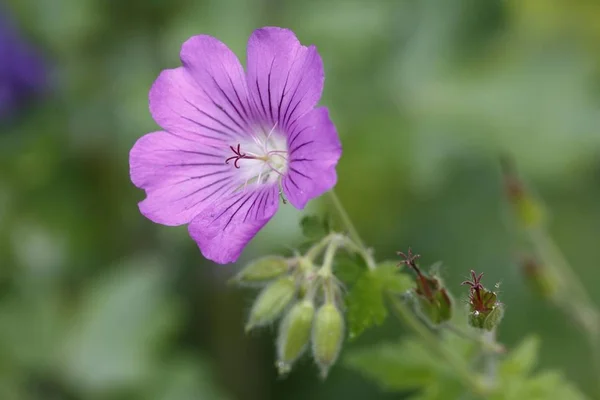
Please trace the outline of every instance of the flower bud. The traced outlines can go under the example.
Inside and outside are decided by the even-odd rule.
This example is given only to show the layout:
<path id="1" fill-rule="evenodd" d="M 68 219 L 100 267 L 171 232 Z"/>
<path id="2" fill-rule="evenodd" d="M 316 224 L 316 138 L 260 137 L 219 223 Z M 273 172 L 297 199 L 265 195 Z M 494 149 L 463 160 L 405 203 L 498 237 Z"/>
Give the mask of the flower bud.
<path id="1" fill-rule="evenodd" d="M 326 377 L 330 367 L 335 363 L 342 345 L 344 337 L 344 322 L 342 314 L 333 303 L 326 303 L 319 308 L 316 315 L 312 334 L 313 352 L 314 359 L 320 368 L 322 377 Z"/>
<path id="2" fill-rule="evenodd" d="M 292 277 L 286 276 L 271 283 L 266 287 L 262 291 L 256 300 L 251 310 L 249 320 L 246 326 L 246 332 L 258 326 L 262 326 L 268 324 L 277 318 L 285 309 L 294 297 L 296 290 L 296 283 Z"/>
<path id="3" fill-rule="evenodd" d="M 247 284 L 251 284 L 262 283 L 276 278 L 288 271 L 290 266 L 289 262 L 284 257 L 278 256 L 267 256 L 254 261 L 249 264 L 240 271 L 231 281 L 232 283 Z"/>
<path id="4" fill-rule="evenodd" d="M 277 365 L 280 374 L 284 374 L 290 371 L 291 365 L 304 351 L 309 341 L 315 310 L 312 301 L 304 300 L 294 305 L 282 321 L 279 332 L 277 343 L 278 360 Z"/>
<path id="5" fill-rule="evenodd" d="M 482 273 L 478 275 L 471 270 L 472 280 L 463 282 L 463 284 L 470 286 L 469 301 L 469 306 L 470 310 L 469 317 L 469 324 L 476 328 L 491 331 L 497 327 L 503 318 L 504 310 L 502 303 L 498 302 L 496 293 L 485 288 L 481 283 Z"/>
<path id="6" fill-rule="evenodd" d="M 433 274 L 429 276 L 421 271 L 416 261 L 421 256 L 413 253 L 410 247 L 407 253 L 399 252 L 397 253 L 403 257 L 401 263 L 413 269 L 416 274 L 416 288 L 414 292 L 416 299 L 416 304 L 418 311 L 423 318 L 435 325 L 442 323 L 451 319 L 453 308 L 453 300 L 445 288 L 441 279 Z"/>
<path id="7" fill-rule="evenodd" d="M 527 188 L 516 173 L 515 169 L 510 160 L 504 159 L 502 163 L 505 190 L 508 200 L 514 211 L 517 221 L 525 228 L 532 228 L 540 226 L 545 221 L 545 213 L 542 205 Z"/>
<path id="8" fill-rule="evenodd" d="M 415 291 L 418 306 L 421 313 L 428 321 L 436 325 L 442 323 L 451 319 L 453 308 L 453 302 L 451 298 L 440 279 L 436 277 L 428 277 L 422 274 L 417 277 L 417 287 Z"/>
<path id="9" fill-rule="evenodd" d="M 544 299 L 551 299 L 557 293 L 558 287 L 557 281 L 547 268 L 541 264 L 534 258 L 524 258 L 521 262 L 521 270 L 528 284 L 534 292 Z"/>

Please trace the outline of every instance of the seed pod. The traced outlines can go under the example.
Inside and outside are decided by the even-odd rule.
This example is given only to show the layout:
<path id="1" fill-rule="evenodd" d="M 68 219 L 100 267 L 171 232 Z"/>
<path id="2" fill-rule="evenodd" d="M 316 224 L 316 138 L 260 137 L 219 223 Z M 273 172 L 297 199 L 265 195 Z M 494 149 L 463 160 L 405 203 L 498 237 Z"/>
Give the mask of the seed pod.
<path id="1" fill-rule="evenodd" d="M 312 337 L 314 358 L 321 370 L 321 376 L 325 378 L 331 366 L 335 363 L 342 345 L 344 337 L 344 322 L 342 314 L 334 304 L 330 303 L 326 303 L 318 309 L 314 324 Z"/>
<path id="2" fill-rule="evenodd" d="M 232 283 L 245 284 L 259 284 L 276 278 L 288 271 L 290 265 L 284 257 L 276 256 L 267 256 L 254 261 L 249 264 L 240 271 L 231 281 Z"/>
<path id="3" fill-rule="evenodd" d="M 309 341 L 313 319 L 315 311 L 312 301 L 305 300 L 294 305 L 283 320 L 280 326 L 279 335 L 277 342 L 278 359 L 277 364 L 280 374 L 284 374 L 290 371 L 291 365 L 304 351 Z"/>
<path id="4" fill-rule="evenodd" d="M 262 291 L 256 300 L 251 310 L 249 320 L 246 326 L 246 332 L 258 326 L 262 326 L 268 324 L 277 318 L 285 309 L 294 297 L 296 290 L 296 284 L 292 277 L 287 276 L 279 279 L 271 283 L 266 287 Z"/>

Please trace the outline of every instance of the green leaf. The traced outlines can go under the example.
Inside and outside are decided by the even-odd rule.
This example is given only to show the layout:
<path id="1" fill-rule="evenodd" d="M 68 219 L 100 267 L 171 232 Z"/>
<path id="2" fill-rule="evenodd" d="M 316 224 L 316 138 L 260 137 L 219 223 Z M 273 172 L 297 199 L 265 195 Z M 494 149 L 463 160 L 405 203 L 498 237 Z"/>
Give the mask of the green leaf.
<path id="1" fill-rule="evenodd" d="M 363 271 L 367 268 L 363 259 L 358 254 L 343 252 L 339 252 L 336 256 L 333 265 L 333 270 L 337 278 L 345 284 L 349 286 L 354 284 Z"/>
<path id="2" fill-rule="evenodd" d="M 314 215 L 310 215 L 302 218 L 301 222 L 300 222 L 303 234 L 306 238 L 313 241 L 318 240 L 327 235 L 330 231 L 330 224 L 328 216 L 323 218 Z"/>
<path id="3" fill-rule="evenodd" d="M 156 260 L 144 258 L 119 267 L 111 274 L 93 282 L 90 288 L 85 291 L 82 305 L 64 337 L 64 355 L 60 360 L 62 369 L 69 381 L 84 391 L 95 392 L 127 386 L 140 382 L 148 377 L 157 361 L 157 352 L 161 343 L 172 330 L 176 321 L 177 311 L 167 300 L 165 290 L 165 276 Z"/>
<path id="4" fill-rule="evenodd" d="M 365 270 L 358 278 L 347 298 L 348 313 L 349 335 L 351 340 L 356 338 L 368 328 L 374 325 L 382 325 L 388 314 L 384 299 L 384 295 L 386 291 L 394 293 L 401 293 L 413 287 L 413 283 L 407 275 L 399 273 L 395 263 L 387 262 L 381 264 L 374 270 Z"/>
<path id="5" fill-rule="evenodd" d="M 437 372 L 435 366 L 438 362 L 424 346 L 418 341 L 410 339 L 395 343 L 383 343 L 362 349 L 351 351 L 345 357 L 343 363 L 348 367 L 358 372 L 367 379 L 373 381 L 383 389 L 389 391 L 403 391 L 413 389 L 418 389 L 428 386 L 436 381 Z"/>
<path id="6" fill-rule="evenodd" d="M 398 294 L 403 293 L 414 288 L 415 284 L 413 279 L 410 275 L 400 272 L 396 261 L 384 261 L 377 266 L 377 273 L 379 278 L 383 283 L 384 289 L 392 293 L 396 293 Z"/>
<path id="7" fill-rule="evenodd" d="M 537 363 L 540 344 L 539 338 L 535 336 L 530 336 L 523 340 L 518 347 L 511 351 L 501 364 L 500 369 L 500 373 L 507 378 L 518 375 L 525 376 L 531 372 Z"/>

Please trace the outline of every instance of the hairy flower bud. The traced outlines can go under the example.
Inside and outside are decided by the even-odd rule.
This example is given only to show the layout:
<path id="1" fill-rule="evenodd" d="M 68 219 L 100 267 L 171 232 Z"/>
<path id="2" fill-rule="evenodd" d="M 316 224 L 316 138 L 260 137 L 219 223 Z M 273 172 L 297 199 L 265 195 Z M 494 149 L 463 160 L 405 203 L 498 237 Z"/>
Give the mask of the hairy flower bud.
<path id="1" fill-rule="evenodd" d="M 470 310 L 469 317 L 469 324 L 476 328 L 491 331 L 497 327 L 503 318 L 504 310 L 502 303 L 498 302 L 496 293 L 485 288 L 481 283 L 482 273 L 478 275 L 471 270 L 472 280 L 463 282 L 463 284 L 470 286 L 469 301 L 469 306 Z"/>
<path id="2" fill-rule="evenodd" d="M 276 278 L 283 274 L 289 270 L 290 264 L 284 257 L 278 256 L 267 256 L 253 261 L 244 268 L 231 280 L 233 283 L 246 284 L 253 284 L 262 283 Z"/>
<path id="3" fill-rule="evenodd" d="M 398 252 L 404 259 L 401 263 L 410 267 L 416 274 L 416 288 L 414 292 L 418 309 L 423 318 L 435 325 L 442 323 L 451 319 L 453 310 L 453 299 L 445 288 L 441 279 L 435 275 L 429 276 L 422 272 L 416 262 L 420 255 L 411 253 L 413 251 L 409 248 L 408 253 Z"/>
<path id="4" fill-rule="evenodd" d="M 280 326 L 277 344 L 278 359 L 277 366 L 280 374 L 284 374 L 289 372 L 291 368 L 291 364 L 304 352 L 309 341 L 315 309 L 312 301 L 304 300 L 294 305 L 282 321 Z"/>
<path id="5" fill-rule="evenodd" d="M 312 334 L 313 352 L 314 359 L 320 368 L 322 377 L 326 377 L 330 367 L 335 363 L 342 345 L 344 337 L 344 321 L 341 311 L 332 303 L 326 303 L 319 308 L 316 315 Z"/>
<path id="6" fill-rule="evenodd" d="M 287 276 L 276 280 L 264 288 L 256 300 L 251 310 L 249 320 L 246 326 L 246 332 L 258 326 L 262 326 L 268 324 L 277 318 L 285 309 L 294 297 L 296 290 L 296 283 L 292 277 Z"/>

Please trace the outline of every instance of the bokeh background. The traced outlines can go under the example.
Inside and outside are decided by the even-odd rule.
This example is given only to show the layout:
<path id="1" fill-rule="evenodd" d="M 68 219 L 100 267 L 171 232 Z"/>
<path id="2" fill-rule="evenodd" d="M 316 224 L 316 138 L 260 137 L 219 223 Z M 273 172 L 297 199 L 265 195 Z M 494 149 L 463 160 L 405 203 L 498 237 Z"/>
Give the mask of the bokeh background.
<path id="1" fill-rule="evenodd" d="M 299 218 L 304 214 L 287 205 L 252 242 L 237 265 L 218 266 L 204 260 L 184 228 L 157 227 L 139 214 L 136 204 L 144 195 L 129 182 L 128 153 L 136 138 L 156 128 L 147 109 L 147 90 L 162 69 L 177 66 L 180 44 L 198 32 L 213 35 L 228 44 L 244 61 L 246 39 L 255 28 L 267 25 L 291 27 L 305 44 L 317 44 L 325 63 L 326 83 L 322 104 L 329 107 L 344 144 L 337 191 L 364 237 L 382 260 L 411 245 L 427 264 L 443 259 L 445 278 L 458 298 L 467 294 L 459 285 L 471 268 L 486 272 L 487 283 L 500 282 L 507 313 L 498 338 L 510 347 L 530 332 L 542 337 L 542 366 L 560 368 L 581 388 L 590 392 L 595 380 L 581 333 L 558 311 L 538 299 L 523 282 L 515 261 L 518 240 L 504 203 L 497 157 L 512 154 L 521 172 L 545 200 L 552 216 L 550 229 L 599 305 L 600 301 L 600 2 L 593 0 L 427 0 L 369 1 L 347 0 L 2 0 L 0 24 L 12 29 L 11 42 L 28 47 L 45 71 L 45 81 L 34 80 L 19 89 L 0 120 L 0 399 L 124 399 L 177 400 L 200 399 L 395 399 L 339 364 L 324 383 L 308 358 L 287 379 L 278 379 L 274 365 L 274 328 L 244 336 L 243 327 L 254 293 L 229 287 L 226 282 L 245 262 L 264 254 L 288 252 L 300 243 Z M 401 334 L 403 327 L 390 323 L 347 345 L 345 349 Z M 0 72 L 19 57 L 0 50 Z M 0 93 L 9 93 L 11 73 L 0 74 Z M 328 209 L 326 199 L 312 202 L 310 212 Z"/>

